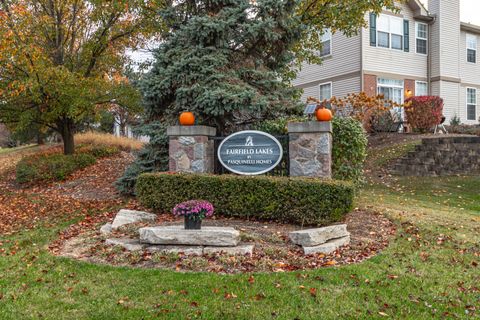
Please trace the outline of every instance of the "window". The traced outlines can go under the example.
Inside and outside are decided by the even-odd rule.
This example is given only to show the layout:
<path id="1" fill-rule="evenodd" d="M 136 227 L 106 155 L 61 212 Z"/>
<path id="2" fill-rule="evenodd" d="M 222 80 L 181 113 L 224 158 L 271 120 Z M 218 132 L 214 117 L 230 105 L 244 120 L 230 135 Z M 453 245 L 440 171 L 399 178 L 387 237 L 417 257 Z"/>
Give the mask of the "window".
<path id="1" fill-rule="evenodd" d="M 418 23 L 417 21 L 416 26 L 416 52 L 420 54 L 427 54 L 428 33 L 428 25 L 424 23 Z"/>
<path id="2" fill-rule="evenodd" d="M 320 84 L 319 89 L 320 94 L 319 95 L 319 100 L 321 101 L 328 100 L 332 98 L 332 84 L 331 82 L 329 83 Z"/>
<path id="3" fill-rule="evenodd" d="M 467 55 L 467 62 L 474 63 L 476 63 L 477 42 L 477 37 L 474 35 L 468 34 L 466 35 Z"/>
<path id="4" fill-rule="evenodd" d="M 404 23 L 403 19 L 391 16 L 386 15 L 378 16 L 377 23 L 377 46 L 379 47 L 390 48 L 394 49 L 403 50 L 404 39 Z"/>
<path id="5" fill-rule="evenodd" d="M 326 30 L 322 36 L 321 34 L 321 44 L 322 46 L 320 54 L 321 57 L 327 56 L 331 54 L 331 47 L 332 39 L 332 35 L 330 30 Z"/>
<path id="6" fill-rule="evenodd" d="M 401 80 L 395 80 L 378 78 L 377 83 L 377 90 L 378 94 L 384 95 L 384 100 L 390 100 L 398 104 L 403 104 L 404 98 L 404 82 Z M 403 108 L 397 107 L 393 109 L 396 114 L 396 117 L 403 119 Z"/>
<path id="7" fill-rule="evenodd" d="M 471 120 L 475 121 L 477 117 L 476 115 L 477 99 L 477 89 L 473 88 L 467 88 L 467 120 Z"/>
<path id="8" fill-rule="evenodd" d="M 427 96 L 428 94 L 428 83 L 423 81 L 416 81 L 415 86 L 415 96 Z"/>

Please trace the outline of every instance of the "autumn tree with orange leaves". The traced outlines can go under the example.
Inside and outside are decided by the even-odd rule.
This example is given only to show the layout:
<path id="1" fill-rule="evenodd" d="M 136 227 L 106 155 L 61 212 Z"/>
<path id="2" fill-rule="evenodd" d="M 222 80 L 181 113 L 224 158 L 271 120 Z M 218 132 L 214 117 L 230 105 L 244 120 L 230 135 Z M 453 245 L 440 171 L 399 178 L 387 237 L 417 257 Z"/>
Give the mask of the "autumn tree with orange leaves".
<path id="1" fill-rule="evenodd" d="M 134 94 L 135 88 L 126 86 L 124 81 L 117 81 L 124 73 L 124 66 L 128 63 L 127 48 L 135 48 L 152 39 L 163 28 L 157 17 L 157 10 L 164 5 L 162 0 L 115 0 L 109 1 L 89 0 L 22 0 L 18 1 L 0 0 L 0 120 L 14 130 L 20 130 L 34 126 L 53 129 L 63 137 L 64 154 L 72 154 L 74 150 L 74 135 L 77 125 L 86 117 L 91 117 L 104 108 L 108 108 L 111 102 L 120 99 L 118 93 L 127 96 L 140 98 L 139 94 Z M 131 92 L 125 95 L 125 91 Z"/>

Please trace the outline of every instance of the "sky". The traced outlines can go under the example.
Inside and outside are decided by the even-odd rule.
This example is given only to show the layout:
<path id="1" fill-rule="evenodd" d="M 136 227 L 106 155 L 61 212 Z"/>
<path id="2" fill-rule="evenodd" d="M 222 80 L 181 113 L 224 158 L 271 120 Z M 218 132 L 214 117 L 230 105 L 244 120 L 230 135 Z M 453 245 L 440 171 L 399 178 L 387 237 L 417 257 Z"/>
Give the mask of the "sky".
<path id="1" fill-rule="evenodd" d="M 480 25 L 480 0 L 461 0 L 461 21 L 478 25 Z M 428 0 L 419 0 L 427 7 L 428 7 Z M 441 0 L 444 1 L 446 0 Z"/>
<path id="2" fill-rule="evenodd" d="M 475 24 L 480 26 L 480 0 L 461 0 L 461 21 L 464 22 Z M 151 54 L 145 50 L 142 50 L 134 52 L 128 52 L 131 56 L 137 63 L 142 62 L 151 58 Z M 425 5 L 428 9 L 428 0 L 420 0 Z M 447 0 L 440 0 L 445 1 Z"/>

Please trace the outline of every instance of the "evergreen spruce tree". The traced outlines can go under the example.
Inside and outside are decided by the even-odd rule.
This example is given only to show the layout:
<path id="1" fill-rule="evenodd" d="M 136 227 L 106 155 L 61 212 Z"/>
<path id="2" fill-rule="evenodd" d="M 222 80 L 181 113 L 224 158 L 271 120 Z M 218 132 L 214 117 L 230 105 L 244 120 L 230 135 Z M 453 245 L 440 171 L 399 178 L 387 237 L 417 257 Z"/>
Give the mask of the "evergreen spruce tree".
<path id="1" fill-rule="evenodd" d="M 174 124 L 182 111 L 192 111 L 201 124 L 214 126 L 220 134 L 226 134 L 240 127 L 246 126 L 259 120 L 275 118 L 280 115 L 298 110 L 297 91 L 281 78 L 295 57 L 291 51 L 302 35 L 302 25 L 295 14 L 296 0 L 260 0 L 256 1 L 244 0 L 185 0 L 176 2 L 161 14 L 170 31 L 165 40 L 154 54 L 155 61 L 151 70 L 142 80 L 140 86 L 144 96 L 146 123 L 142 131 L 153 139 L 141 153 L 137 161 L 126 171 L 125 176 L 120 179 L 118 185 L 122 192 L 132 192 L 136 177 L 141 172 L 161 171 L 167 169 L 168 151 L 165 129 L 167 124 Z"/>
<path id="2" fill-rule="evenodd" d="M 180 111 L 193 111 L 200 124 L 215 126 L 220 134 L 226 134 L 237 129 L 280 116 L 287 116 L 298 111 L 296 104 L 298 92 L 290 87 L 288 80 L 294 78 L 296 69 L 302 62 L 321 63 L 318 52 L 321 48 L 321 33 L 327 29 L 349 35 L 357 33 L 361 26 L 366 26 L 365 12 L 381 13 L 383 9 L 396 10 L 394 0 L 190 0 L 169 0 L 161 14 L 165 29 L 164 41 L 155 53 L 153 67 L 141 83 L 147 120 L 143 129 L 152 139 L 137 161 L 120 181 L 118 186 L 125 192 L 131 192 L 137 175 L 142 172 L 160 171 L 167 170 L 168 154 L 168 143 L 165 133 L 165 126 L 175 124 Z"/>

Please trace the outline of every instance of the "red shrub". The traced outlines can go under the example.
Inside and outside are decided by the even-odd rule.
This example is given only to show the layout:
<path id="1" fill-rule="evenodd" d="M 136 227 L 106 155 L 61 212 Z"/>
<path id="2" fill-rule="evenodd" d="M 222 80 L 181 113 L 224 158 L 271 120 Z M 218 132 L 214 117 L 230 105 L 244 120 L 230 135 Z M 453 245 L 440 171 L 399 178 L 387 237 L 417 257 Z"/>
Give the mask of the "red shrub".
<path id="1" fill-rule="evenodd" d="M 437 96 L 420 96 L 408 98 L 405 102 L 404 108 L 407 120 L 409 124 L 413 129 L 418 131 L 425 132 L 429 130 L 441 122 L 443 109 L 444 104 L 443 99 Z"/>

